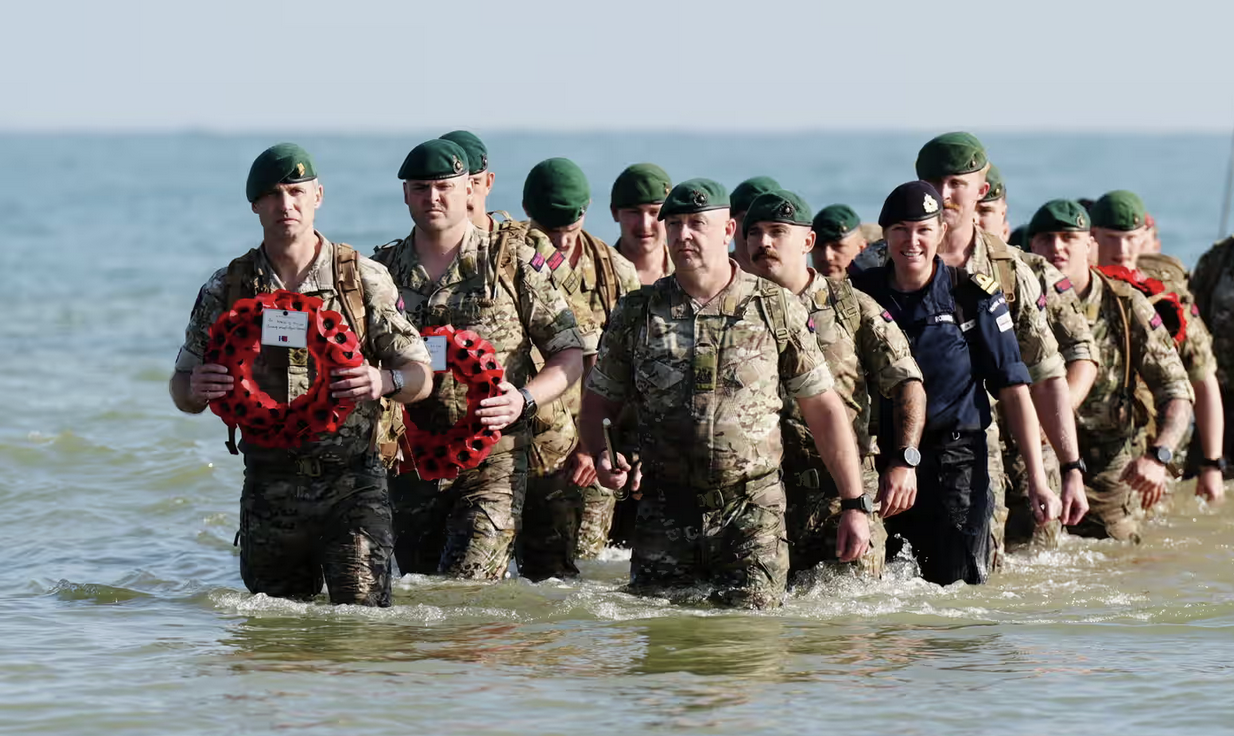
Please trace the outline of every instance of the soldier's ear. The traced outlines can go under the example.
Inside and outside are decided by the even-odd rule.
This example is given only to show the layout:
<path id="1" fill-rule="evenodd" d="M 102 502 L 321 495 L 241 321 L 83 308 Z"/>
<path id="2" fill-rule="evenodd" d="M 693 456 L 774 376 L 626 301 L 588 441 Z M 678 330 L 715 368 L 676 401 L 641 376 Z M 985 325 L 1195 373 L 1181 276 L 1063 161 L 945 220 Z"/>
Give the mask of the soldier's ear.
<path id="1" fill-rule="evenodd" d="M 813 250 L 816 243 L 817 237 L 816 233 L 812 230 L 806 236 L 803 253 L 808 254 Z"/>

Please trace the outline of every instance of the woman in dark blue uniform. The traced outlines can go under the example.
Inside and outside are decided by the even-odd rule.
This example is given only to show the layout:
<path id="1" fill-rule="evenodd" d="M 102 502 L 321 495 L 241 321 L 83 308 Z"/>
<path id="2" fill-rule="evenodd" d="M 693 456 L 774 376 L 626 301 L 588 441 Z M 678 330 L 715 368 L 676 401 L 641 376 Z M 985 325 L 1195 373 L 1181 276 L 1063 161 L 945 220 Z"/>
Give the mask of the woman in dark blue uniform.
<path id="1" fill-rule="evenodd" d="M 905 333 L 923 374 L 927 398 L 926 427 L 920 448 L 895 447 L 891 437 L 880 437 L 881 462 L 917 466 L 918 493 L 913 508 L 886 521 L 888 534 L 900 538 L 888 544 L 888 555 L 893 555 L 908 541 L 926 580 L 944 585 L 961 580 L 973 584 L 985 582 L 990 564 L 993 502 L 990 493 L 985 430 L 991 420 L 990 392 L 1001 401 L 1029 470 L 1030 498 L 1039 524 L 1058 515 L 1062 504 L 1047 484 L 1040 452 L 1040 430 L 1028 389 L 1029 374 L 1022 360 L 1005 298 L 994 279 L 945 265 L 936 253 L 947 228 L 942 219 L 942 196 L 927 182 L 915 181 L 896 187 L 885 203 L 878 222 L 884 229 L 890 260 L 887 265 L 853 275 L 853 285 L 871 295 L 885 308 L 884 319 L 896 322 Z M 883 402 L 880 427 L 892 427 L 891 407 Z"/>

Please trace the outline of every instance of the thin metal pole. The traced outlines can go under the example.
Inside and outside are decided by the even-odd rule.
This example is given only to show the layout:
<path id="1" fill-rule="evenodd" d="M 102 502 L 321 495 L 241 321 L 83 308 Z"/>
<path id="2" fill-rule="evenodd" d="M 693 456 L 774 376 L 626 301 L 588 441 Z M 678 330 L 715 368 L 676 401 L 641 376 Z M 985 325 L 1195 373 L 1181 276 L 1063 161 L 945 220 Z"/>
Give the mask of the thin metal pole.
<path id="1" fill-rule="evenodd" d="M 1232 189 L 1234 191 L 1234 133 L 1232 133 L 1231 142 L 1231 151 L 1229 163 L 1227 169 L 1227 175 L 1221 213 L 1220 228 L 1215 241 L 1220 241 L 1227 237 L 1229 233 L 1227 229 L 1228 219 L 1230 209 Z"/>

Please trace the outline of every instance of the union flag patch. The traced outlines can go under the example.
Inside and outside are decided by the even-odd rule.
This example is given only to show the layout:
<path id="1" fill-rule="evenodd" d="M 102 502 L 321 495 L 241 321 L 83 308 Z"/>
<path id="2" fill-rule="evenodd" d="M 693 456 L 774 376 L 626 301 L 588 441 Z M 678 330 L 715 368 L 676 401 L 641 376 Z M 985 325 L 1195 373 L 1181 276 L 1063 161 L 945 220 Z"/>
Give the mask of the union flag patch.
<path id="1" fill-rule="evenodd" d="M 541 270 L 545 262 L 545 260 L 542 255 L 538 252 L 536 252 L 530 262 L 530 265 L 537 271 Z"/>
<path id="2" fill-rule="evenodd" d="M 551 256 L 547 262 L 551 270 L 555 271 L 561 264 L 565 260 L 563 255 L 559 250 Z"/>
<path id="3" fill-rule="evenodd" d="M 1064 278 L 1064 279 L 1056 283 L 1055 286 L 1056 291 L 1060 294 L 1072 288 L 1072 284 L 1069 278 Z"/>
<path id="4" fill-rule="evenodd" d="M 890 323 L 894 321 L 892 316 L 889 311 L 885 310 L 881 313 L 881 317 L 885 320 L 883 321 Z"/>

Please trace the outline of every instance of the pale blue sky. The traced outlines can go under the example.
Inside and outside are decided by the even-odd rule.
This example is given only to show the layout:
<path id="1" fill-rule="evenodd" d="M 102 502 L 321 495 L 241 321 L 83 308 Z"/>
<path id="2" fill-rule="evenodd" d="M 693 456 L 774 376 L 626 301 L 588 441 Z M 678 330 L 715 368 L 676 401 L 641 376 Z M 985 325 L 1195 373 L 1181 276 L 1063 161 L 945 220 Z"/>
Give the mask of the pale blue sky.
<path id="1" fill-rule="evenodd" d="M 628 0 L 421 2 L 413 0 L 211 0 L 204 2 L 129 0 L 7 1 L 0 36 L 0 129 L 143 129 L 389 131 L 447 128 L 764 130 L 838 129 L 1229 130 L 1234 123 L 1234 65 L 1229 54 L 1234 5 L 1229 0 L 956 2 L 823 2 Z"/>

